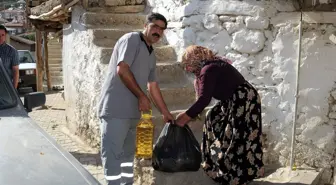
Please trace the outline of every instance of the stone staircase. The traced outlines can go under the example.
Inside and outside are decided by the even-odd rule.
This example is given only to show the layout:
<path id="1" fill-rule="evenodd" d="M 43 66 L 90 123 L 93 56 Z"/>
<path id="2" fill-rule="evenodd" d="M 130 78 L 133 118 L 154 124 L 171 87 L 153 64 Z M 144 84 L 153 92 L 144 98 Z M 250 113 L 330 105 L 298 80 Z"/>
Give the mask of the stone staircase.
<path id="1" fill-rule="evenodd" d="M 130 6 L 123 7 L 118 7 L 118 12 L 112 13 L 100 12 L 85 12 L 81 19 L 82 23 L 92 35 L 92 43 L 99 49 L 95 50 L 100 58 L 100 63 L 104 65 L 108 65 L 114 46 L 119 38 L 126 33 L 133 31 L 141 31 L 144 26 L 146 15 L 140 12 L 144 9 L 137 7 L 138 13 Z M 154 50 L 157 58 L 157 73 L 160 87 L 165 101 L 169 109 L 175 116 L 180 113 L 185 111 L 195 100 L 195 94 L 192 83 L 188 78 L 182 69 L 178 61 L 174 50 L 174 46 L 169 45 L 163 38 L 159 43 L 155 44 Z M 196 172 L 174 173 L 165 173 L 154 171 L 149 160 L 136 160 L 134 172 L 135 181 L 134 185 L 171 185 L 175 184 L 206 185 L 217 184 L 204 174 L 202 169 Z M 161 114 L 154 107 L 153 112 L 153 120 L 155 125 L 154 140 L 156 141 L 164 125 Z M 189 125 L 197 139 L 201 142 L 202 136 L 203 120 L 198 120 L 190 123 Z M 266 178 L 256 182 L 258 184 L 272 184 L 272 180 Z M 314 179 L 319 178 L 319 172 L 308 175 Z M 316 184 L 316 180 L 314 180 L 302 184 Z M 203 118 L 206 111 L 201 114 Z M 289 184 L 289 181 L 281 183 Z"/>
<path id="2" fill-rule="evenodd" d="M 180 65 L 177 61 L 177 57 L 175 53 L 174 47 L 169 45 L 163 39 L 159 43 L 155 44 L 154 49 L 157 60 L 157 75 L 162 94 L 168 107 L 175 115 L 187 109 L 195 100 L 195 94 L 192 83 L 188 79 Z M 83 15 L 84 23 L 88 29 L 92 29 L 93 37 L 92 43 L 99 47 L 100 47 L 101 57 L 101 64 L 108 64 L 115 44 L 120 37 L 126 33 L 133 31 L 142 31 L 145 21 L 146 15 L 139 13 L 125 14 L 88 12 Z M 155 132 L 156 138 L 161 131 L 163 125 L 161 116 L 156 108 L 153 108 L 154 121 L 156 124 L 156 128 Z M 201 121 L 194 125 L 199 125 L 198 128 L 202 125 Z M 200 128 L 197 132 L 201 132 Z"/>
<path id="3" fill-rule="evenodd" d="M 177 60 L 177 57 L 175 53 L 174 46 L 169 45 L 163 38 L 159 43 L 155 44 L 154 49 L 157 60 L 157 74 L 160 88 L 166 103 L 169 109 L 175 116 L 184 111 L 195 101 L 195 94 L 192 82 L 187 77 Z M 108 64 L 115 44 L 120 37 L 126 33 L 133 31 L 141 31 L 144 26 L 146 15 L 139 13 L 126 14 L 114 13 L 85 12 L 82 19 L 87 28 L 92 30 L 93 37 L 92 40 L 93 44 L 100 48 L 100 59 L 102 64 Z M 152 181 L 153 184 L 159 184 L 155 180 L 153 170 L 147 160 L 147 163 L 143 163 L 142 168 L 137 168 L 135 178 L 138 179 L 137 184 L 142 185 L 148 184 L 148 181 L 142 183 L 143 176 L 141 174 L 146 173 L 147 180 Z M 153 119 L 155 126 L 154 140 L 156 141 L 164 125 L 161 115 L 157 109 L 153 107 Z M 203 121 L 195 121 L 189 125 L 200 142 L 202 135 L 202 129 Z M 195 173 L 199 173 L 200 178 L 205 177 L 206 182 L 210 182 L 208 178 L 204 176 L 203 171 L 189 173 L 190 175 L 195 177 Z M 137 166 L 141 165 L 137 162 Z"/>
<path id="4" fill-rule="evenodd" d="M 58 41 L 57 39 L 52 39 L 48 41 L 48 55 L 49 69 L 51 78 L 51 82 L 52 88 L 62 89 L 63 87 L 63 79 L 62 60 L 62 41 Z M 46 86 L 46 82 L 45 80 L 44 86 Z"/>

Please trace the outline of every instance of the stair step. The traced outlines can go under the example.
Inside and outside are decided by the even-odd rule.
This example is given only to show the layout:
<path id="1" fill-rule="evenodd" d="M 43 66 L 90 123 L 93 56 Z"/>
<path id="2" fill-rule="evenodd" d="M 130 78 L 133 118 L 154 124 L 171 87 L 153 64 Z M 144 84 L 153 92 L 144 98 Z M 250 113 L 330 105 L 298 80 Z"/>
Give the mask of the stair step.
<path id="1" fill-rule="evenodd" d="M 93 42 L 96 46 L 103 47 L 114 47 L 114 46 L 120 37 L 121 37 L 127 33 L 134 32 L 138 32 L 143 30 L 141 29 L 94 29 L 93 32 Z M 165 38 L 161 38 L 159 42 L 154 45 L 155 46 L 160 46 L 165 45 L 168 43 Z"/>
<path id="2" fill-rule="evenodd" d="M 176 61 L 177 56 L 176 55 L 174 50 L 172 46 L 162 46 L 154 48 L 154 51 L 156 55 L 156 60 L 159 61 Z M 102 48 L 101 51 L 101 56 L 100 60 L 102 64 L 108 64 L 113 51 L 113 48 Z"/>
<path id="3" fill-rule="evenodd" d="M 185 73 L 180 64 L 181 63 L 176 62 L 174 63 L 157 63 L 157 68 L 156 72 L 158 80 L 158 81 L 160 84 L 177 83 L 177 82 L 182 83 L 188 82 L 188 80 Z"/>
<path id="4" fill-rule="evenodd" d="M 49 68 L 60 68 L 58 67 L 62 68 L 62 63 L 49 63 L 48 66 L 49 64 Z"/>
<path id="5" fill-rule="evenodd" d="M 48 45 L 48 51 L 51 50 L 62 50 L 62 43 L 59 44 L 55 45 L 57 44 L 53 45 Z"/>
<path id="6" fill-rule="evenodd" d="M 56 58 L 61 58 L 62 57 L 62 53 L 49 53 L 48 55 L 49 59 Z"/>
<path id="7" fill-rule="evenodd" d="M 114 13 L 139 13 L 144 11 L 145 9 L 145 5 L 130 5 L 128 6 L 115 6 L 111 7 L 97 8 L 89 8 L 88 10 L 91 12 L 97 12 Z"/>
<path id="8" fill-rule="evenodd" d="M 160 86 L 161 92 L 164 99 L 168 107 L 169 106 L 177 106 L 181 105 L 192 104 L 195 100 L 195 95 L 194 88 L 190 86 L 184 86 L 180 85 L 175 87 L 170 87 Z"/>
<path id="9" fill-rule="evenodd" d="M 49 65 L 49 71 L 52 72 L 62 72 L 62 66 L 56 67 L 52 66 L 54 67 L 50 67 Z"/>
<path id="10" fill-rule="evenodd" d="M 63 72 L 61 71 L 50 71 L 50 76 L 53 77 L 62 77 L 63 76 Z"/>
<path id="11" fill-rule="evenodd" d="M 57 65 L 55 64 L 62 65 L 62 59 L 60 58 L 48 58 L 48 63 L 50 64 L 54 64 Z"/>
<path id="12" fill-rule="evenodd" d="M 63 76 L 51 76 L 51 84 L 54 85 L 58 85 L 63 84 Z"/>
<path id="13" fill-rule="evenodd" d="M 123 14 L 103 13 L 91 12 L 87 12 L 83 14 L 82 21 L 84 25 L 88 28 L 95 28 L 93 29 L 100 28 L 114 28 L 119 27 L 128 28 L 139 29 L 143 28 L 146 21 L 146 15 L 142 14 Z"/>
<path id="14" fill-rule="evenodd" d="M 169 173 L 157 171 L 152 168 L 152 164 L 151 160 L 135 159 L 134 168 L 134 185 L 150 184 L 151 185 L 169 185 L 182 184 L 205 185 L 217 185 L 219 184 L 212 180 L 204 171 L 201 167 L 198 171 L 194 172 L 187 172 Z M 261 178 L 255 179 L 251 182 L 247 183 L 253 185 L 281 185 L 291 185 L 295 184 L 299 185 L 316 185 L 320 183 L 323 173 L 323 169 L 313 169 L 315 168 L 307 169 L 303 168 L 293 171 L 288 167 L 280 167 L 276 164 L 264 165 L 265 171 L 265 175 Z M 192 125 L 193 123 L 189 124 Z"/>
<path id="15" fill-rule="evenodd" d="M 170 61 L 175 60 L 175 61 L 177 60 L 177 56 L 173 46 L 167 45 L 168 46 L 164 46 L 158 47 L 154 49 L 156 56 L 157 61 Z"/>

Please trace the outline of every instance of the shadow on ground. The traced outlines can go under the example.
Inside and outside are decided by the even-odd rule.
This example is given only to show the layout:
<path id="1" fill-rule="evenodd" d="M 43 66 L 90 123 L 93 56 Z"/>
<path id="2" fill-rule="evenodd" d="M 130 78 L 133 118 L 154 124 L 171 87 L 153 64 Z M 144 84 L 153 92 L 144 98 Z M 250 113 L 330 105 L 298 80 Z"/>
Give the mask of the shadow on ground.
<path id="1" fill-rule="evenodd" d="M 102 164 L 101 160 L 100 153 L 87 153 L 73 152 L 69 152 L 83 165 L 88 165 L 101 166 Z"/>

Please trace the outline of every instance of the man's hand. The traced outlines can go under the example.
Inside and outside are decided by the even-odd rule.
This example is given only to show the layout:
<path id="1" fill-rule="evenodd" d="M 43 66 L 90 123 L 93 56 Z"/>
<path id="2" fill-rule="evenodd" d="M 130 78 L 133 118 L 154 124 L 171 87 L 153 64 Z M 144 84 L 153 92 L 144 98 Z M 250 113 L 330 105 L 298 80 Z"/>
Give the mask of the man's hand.
<path id="1" fill-rule="evenodd" d="M 165 123 L 169 123 L 167 122 L 171 121 L 175 120 L 173 116 L 170 112 L 165 113 L 163 115 L 163 119 Z"/>
<path id="2" fill-rule="evenodd" d="M 142 95 L 144 96 L 140 96 L 138 100 L 139 104 L 139 110 L 142 111 L 147 111 L 151 110 L 151 103 L 149 99 L 146 95 Z"/>
<path id="3" fill-rule="evenodd" d="M 169 111 L 165 103 L 163 98 L 159 87 L 157 82 L 150 82 L 148 85 L 149 92 L 152 99 L 155 105 L 159 110 L 163 116 L 163 119 L 166 124 L 169 121 L 173 121 L 174 119 L 174 118 Z"/>

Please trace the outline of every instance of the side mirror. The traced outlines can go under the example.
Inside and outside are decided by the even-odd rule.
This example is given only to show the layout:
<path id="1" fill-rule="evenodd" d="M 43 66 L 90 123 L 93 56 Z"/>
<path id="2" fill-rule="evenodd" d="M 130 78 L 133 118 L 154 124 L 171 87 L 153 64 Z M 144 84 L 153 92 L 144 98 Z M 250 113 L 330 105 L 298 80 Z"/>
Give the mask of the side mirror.
<path id="1" fill-rule="evenodd" d="M 44 92 L 32 92 L 34 93 L 29 93 L 24 95 L 24 106 L 28 112 L 31 112 L 33 108 L 40 106 L 45 105 L 46 101 L 46 96 Z"/>

